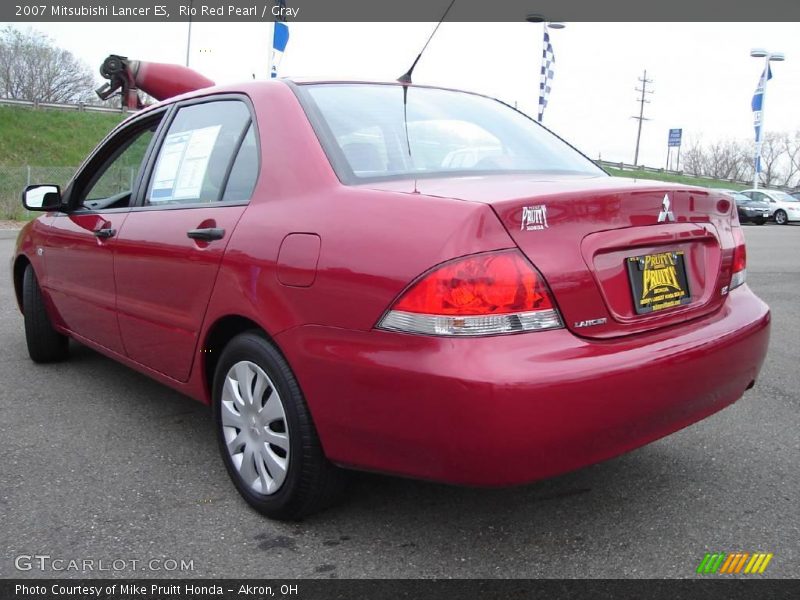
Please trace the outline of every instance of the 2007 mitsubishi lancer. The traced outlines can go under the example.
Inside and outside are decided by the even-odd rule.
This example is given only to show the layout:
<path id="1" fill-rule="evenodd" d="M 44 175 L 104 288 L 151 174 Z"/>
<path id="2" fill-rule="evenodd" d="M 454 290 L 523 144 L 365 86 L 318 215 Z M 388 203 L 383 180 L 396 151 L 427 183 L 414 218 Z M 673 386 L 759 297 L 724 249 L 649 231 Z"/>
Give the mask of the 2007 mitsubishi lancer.
<path id="1" fill-rule="evenodd" d="M 205 89 L 163 102 L 130 117 L 98 146 L 62 193 L 56 186 L 33 186 L 23 194 L 27 208 L 44 212 L 21 231 L 13 261 L 13 278 L 31 357 L 37 363 L 65 359 L 69 337 L 213 407 L 222 457 L 236 488 L 253 507 L 274 518 L 297 518 L 327 505 L 341 488 L 341 466 L 469 485 L 511 485 L 548 477 L 618 455 L 687 426 L 733 403 L 755 382 L 767 350 L 771 313 L 746 285 L 746 250 L 734 203 L 727 196 L 702 188 L 612 178 L 555 135 L 500 101 L 470 93 L 412 85 L 279 80 Z"/>

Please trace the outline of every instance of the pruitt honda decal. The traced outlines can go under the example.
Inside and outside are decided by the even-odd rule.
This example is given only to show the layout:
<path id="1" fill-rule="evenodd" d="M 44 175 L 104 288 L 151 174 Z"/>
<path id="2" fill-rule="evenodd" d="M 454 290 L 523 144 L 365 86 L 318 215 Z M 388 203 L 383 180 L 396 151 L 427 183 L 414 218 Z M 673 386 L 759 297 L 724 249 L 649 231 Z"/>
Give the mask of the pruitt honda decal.
<path id="1" fill-rule="evenodd" d="M 547 213 L 546 205 L 536 205 L 534 206 L 524 207 L 523 209 L 521 221 L 521 230 L 539 230 L 548 228 L 547 218 L 546 211 Z"/>

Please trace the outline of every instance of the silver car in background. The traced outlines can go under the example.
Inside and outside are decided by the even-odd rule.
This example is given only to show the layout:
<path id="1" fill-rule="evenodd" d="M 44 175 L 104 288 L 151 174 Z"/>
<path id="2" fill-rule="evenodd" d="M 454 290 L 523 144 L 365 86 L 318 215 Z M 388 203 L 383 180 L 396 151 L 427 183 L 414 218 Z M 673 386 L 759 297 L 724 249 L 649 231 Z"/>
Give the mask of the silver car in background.
<path id="1" fill-rule="evenodd" d="M 800 199 L 782 191 L 765 189 L 753 189 L 740 192 L 754 200 L 768 202 L 770 209 L 770 216 L 774 219 L 777 224 L 785 225 L 791 222 L 800 222 Z"/>

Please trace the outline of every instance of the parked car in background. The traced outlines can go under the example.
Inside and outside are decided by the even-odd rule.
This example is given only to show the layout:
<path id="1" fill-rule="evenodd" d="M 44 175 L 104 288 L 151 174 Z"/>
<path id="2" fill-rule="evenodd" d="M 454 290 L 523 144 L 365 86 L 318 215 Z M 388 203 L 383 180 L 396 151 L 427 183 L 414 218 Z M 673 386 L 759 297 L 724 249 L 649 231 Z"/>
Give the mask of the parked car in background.
<path id="1" fill-rule="evenodd" d="M 800 199 L 780 190 L 758 189 L 744 190 L 741 193 L 756 201 L 765 202 L 770 206 L 770 217 L 774 219 L 777 224 L 785 225 L 791 222 L 796 222 L 800 221 Z"/>
<path id="2" fill-rule="evenodd" d="M 549 477 L 627 452 L 690 425 L 732 404 L 754 385 L 768 350 L 770 310 L 746 285 L 746 242 L 730 197 L 704 188 L 610 177 L 586 157 L 531 119 L 501 102 L 478 94 L 412 85 L 273 80 L 199 90 L 142 110 L 117 127 L 95 150 L 63 191 L 54 185 L 32 186 L 22 195 L 26 208 L 43 212 L 20 232 L 11 269 L 30 356 L 36 363 L 66 359 L 69 337 L 211 406 L 222 460 L 239 493 L 256 509 L 275 518 L 299 518 L 330 503 L 341 487 L 343 467 L 459 484 L 490 486 L 518 484 Z M 165 428 L 144 422 L 124 427 Z"/>
<path id="3" fill-rule="evenodd" d="M 759 225 L 763 225 L 771 218 L 769 210 L 770 206 L 768 202 L 756 200 L 735 190 L 721 189 L 715 190 L 726 193 L 735 201 L 740 222 L 751 222 Z"/>

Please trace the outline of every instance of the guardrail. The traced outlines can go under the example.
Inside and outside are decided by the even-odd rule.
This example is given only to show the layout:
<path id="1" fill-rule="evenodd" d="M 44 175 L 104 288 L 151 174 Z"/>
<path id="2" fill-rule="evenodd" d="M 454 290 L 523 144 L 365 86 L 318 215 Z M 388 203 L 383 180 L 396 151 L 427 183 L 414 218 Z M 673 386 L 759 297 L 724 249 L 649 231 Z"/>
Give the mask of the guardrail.
<path id="1" fill-rule="evenodd" d="M 618 162 L 598 160 L 594 162 L 602 168 L 610 168 L 629 171 L 639 171 L 647 173 L 662 174 L 691 177 L 695 179 L 729 183 L 743 186 L 749 188 L 753 188 L 753 180 L 744 181 L 730 178 L 721 178 L 704 175 L 699 175 L 682 171 L 668 170 L 668 169 L 629 164 L 622 162 Z M 794 188 L 790 186 L 769 185 L 771 186 L 764 186 L 770 189 L 780 190 L 788 192 L 795 192 L 799 188 Z"/>
<path id="2" fill-rule="evenodd" d="M 93 112 L 120 113 L 137 112 L 122 108 L 115 108 L 103 106 L 99 106 L 83 103 L 77 103 L 73 104 L 65 103 L 47 103 L 35 101 L 31 101 L 11 99 L 0 99 L 0 105 L 19 106 L 30 107 L 35 109 L 38 108 Z"/>
<path id="3" fill-rule="evenodd" d="M 699 175 L 678 170 L 671 170 L 640 165 L 634 165 L 621 162 L 599 160 L 595 163 L 604 168 L 612 168 L 620 170 L 633 170 L 651 173 L 656 173 L 683 176 L 712 181 L 722 181 L 745 186 L 752 187 L 753 180 L 745 181 L 729 178 L 721 178 L 704 175 Z M 780 186 L 769 186 L 775 188 Z"/>

